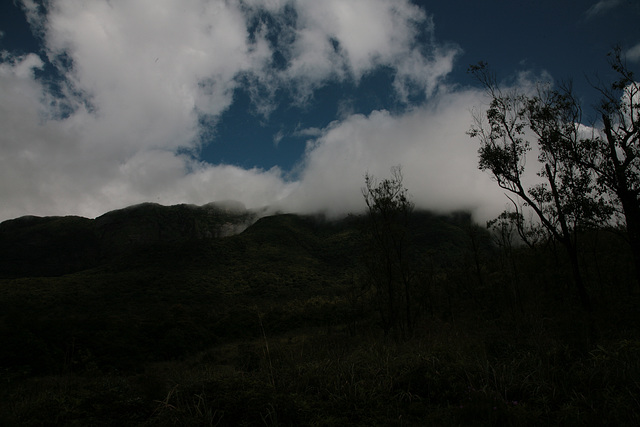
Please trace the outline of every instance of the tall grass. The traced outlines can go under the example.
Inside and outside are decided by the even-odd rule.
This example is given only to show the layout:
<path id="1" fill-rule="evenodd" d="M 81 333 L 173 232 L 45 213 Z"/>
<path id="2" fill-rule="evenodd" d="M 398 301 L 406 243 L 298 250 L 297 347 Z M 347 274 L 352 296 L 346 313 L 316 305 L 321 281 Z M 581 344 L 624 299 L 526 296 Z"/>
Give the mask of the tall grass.
<path id="1" fill-rule="evenodd" d="M 4 425 L 39 425 L 48 423 L 60 425 L 292 425 L 497 425 L 638 425 L 640 418 L 640 340 L 615 340 L 582 354 L 557 340 L 547 338 L 542 346 L 532 334 L 516 346 L 500 341 L 500 337 L 473 336 L 469 328 L 433 322 L 423 335 L 402 343 L 391 341 L 373 331 L 353 338 L 343 334 L 328 335 L 319 330 L 307 330 L 294 335 L 265 335 L 261 338 L 213 347 L 186 360 L 153 364 L 137 375 L 102 374 L 53 376 L 9 383 L 2 393 L 0 420 Z"/>

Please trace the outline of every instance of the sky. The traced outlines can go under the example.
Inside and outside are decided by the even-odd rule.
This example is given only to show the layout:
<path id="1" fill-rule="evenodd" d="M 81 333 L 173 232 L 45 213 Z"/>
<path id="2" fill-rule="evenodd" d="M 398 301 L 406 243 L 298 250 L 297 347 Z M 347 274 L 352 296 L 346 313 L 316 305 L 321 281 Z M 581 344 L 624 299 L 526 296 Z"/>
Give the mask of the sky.
<path id="1" fill-rule="evenodd" d="M 390 175 L 390 168 L 401 165 L 406 186 L 417 207 L 442 212 L 468 209 L 480 222 L 497 216 L 509 203 L 490 175 L 477 169 L 478 142 L 465 134 L 472 124 L 472 112 L 487 106 L 487 98 L 467 71 L 469 65 L 485 60 L 504 83 L 516 87 L 541 78 L 557 82 L 569 79 L 587 107 L 597 103 L 597 92 L 589 85 L 612 77 L 605 54 L 620 44 L 632 70 L 640 67 L 640 3 L 636 0 L 436 1 L 402 0 L 2 0 L 0 7 L 0 221 L 24 215 L 77 215 L 92 217 L 140 202 L 203 204 L 234 199 L 251 209 L 268 206 L 279 211 L 336 215 L 364 210 L 361 191 L 366 172 L 382 180 Z"/>

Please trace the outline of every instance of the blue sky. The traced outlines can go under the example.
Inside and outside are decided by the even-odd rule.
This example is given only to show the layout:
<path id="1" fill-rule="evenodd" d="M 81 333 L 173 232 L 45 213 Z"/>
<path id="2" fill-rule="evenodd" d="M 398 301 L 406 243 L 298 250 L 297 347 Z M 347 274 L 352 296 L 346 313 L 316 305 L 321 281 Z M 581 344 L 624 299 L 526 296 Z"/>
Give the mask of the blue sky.
<path id="1" fill-rule="evenodd" d="M 487 175 L 477 170 L 476 143 L 465 134 L 471 123 L 471 110 L 486 105 L 486 99 L 466 72 L 469 64 L 487 61 L 507 85 L 525 85 L 538 79 L 558 81 L 570 78 L 587 107 L 598 99 L 586 78 L 607 80 L 611 75 L 605 55 L 616 44 L 621 45 L 632 68 L 640 65 L 640 2 L 621 0 L 545 1 L 275 0 L 48 0 L 2 1 L 0 17 L 0 220 L 23 215 L 99 215 L 109 210 L 145 201 L 167 204 L 238 200 L 251 209 L 268 205 L 287 211 L 339 214 L 362 209 L 361 189 L 365 172 L 384 178 L 392 166 L 402 165 L 407 186 L 418 206 L 438 210 L 469 209 L 483 220 L 505 209 L 504 197 Z"/>

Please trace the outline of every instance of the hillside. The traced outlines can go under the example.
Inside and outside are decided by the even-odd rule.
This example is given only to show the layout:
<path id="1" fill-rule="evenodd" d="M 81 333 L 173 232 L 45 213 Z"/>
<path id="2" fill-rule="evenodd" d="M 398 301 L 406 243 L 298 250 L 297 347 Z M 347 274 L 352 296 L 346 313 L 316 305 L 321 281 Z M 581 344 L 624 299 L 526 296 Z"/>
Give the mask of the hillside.
<path id="1" fill-rule="evenodd" d="M 437 424 L 534 425 L 542 419 L 551 424 L 592 419 L 623 424 L 640 418 L 640 407 L 634 407 L 634 380 L 640 372 L 640 343 L 637 339 L 637 296 L 625 285 L 630 273 L 625 260 L 628 255 L 614 234 L 603 232 L 586 235 L 583 256 L 591 290 L 598 296 L 598 311 L 592 315 L 598 329 L 592 334 L 566 280 L 568 273 L 561 254 L 549 246 L 533 250 L 496 248 L 487 231 L 474 224 L 468 214 L 439 215 L 427 212 L 414 212 L 409 225 L 416 283 L 415 303 L 420 310 L 412 338 L 403 342 L 382 333 L 376 296 L 364 271 L 368 255 L 366 218 L 354 215 L 334 222 L 320 217 L 286 214 L 265 216 L 239 209 L 144 204 L 106 214 L 93 220 L 78 217 L 20 218 L 0 224 L 1 275 L 0 282 L 0 379 L 6 386 L 0 394 L 0 425 L 39 425 L 48 422 L 60 425 L 412 425 Z M 619 416 L 619 408 L 632 406 L 631 410 Z"/>
<path id="2" fill-rule="evenodd" d="M 159 244 L 177 244 L 189 241 L 217 238 L 239 233 L 257 219 L 259 212 L 252 212 L 238 206 L 227 207 L 223 204 L 162 206 L 157 204 L 146 203 L 107 213 L 93 220 L 76 216 L 58 217 L 22 217 L 0 223 L 0 277 L 41 276 L 53 276 L 71 273 L 98 266 L 119 257 L 126 257 L 139 250 Z"/>
<path id="3" fill-rule="evenodd" d="M 4 281 L 0 290 L 0 311 L 5 314 L 5 331 L 11 330 L 12 345 L 5 347 L 5 365 L 20 364 L 39 372 L 54 372 L 63 368 L 62 363 L 80 363 L 68 354 L 70 345 L 92 355 L 101 367 L 123 369 L 147 361 L 179 356 L 202 349 L 223 337 L 254 336 L 258 333 L 254 316 L 257 310 L 265 311 L 273 329 L 281 332 L 291 325 L 319 325 L 326 321 L 305 304 L 312 300 L 340 298 L 358 270 L 362 247 L 361 239 L 362 219 L 356 218 L 333 222 L 290 214 L 263 217 L 238 235 L 227 231 L 249 223 L 254 217 L 248 212 L 226 212 L 211 206 L 199 208 L 184 205 L 168 207 L 145 204 L 106 214 L 94 220 L 76 217 L 50 218 L 22 218 L 0 224 L 0 246 L 3 250 L 1 274 L 14 277 Z M 428 250 L 451 251 L 450 245 L 464 241 L 464 234 L 454 225 L 424 213 L 417 215 L 416 238 Z M 289 309 L 292 304 L 301 305 L 293 312 Z M 333 310 L 346 310 L 344 306 L 336 305 Z"/>

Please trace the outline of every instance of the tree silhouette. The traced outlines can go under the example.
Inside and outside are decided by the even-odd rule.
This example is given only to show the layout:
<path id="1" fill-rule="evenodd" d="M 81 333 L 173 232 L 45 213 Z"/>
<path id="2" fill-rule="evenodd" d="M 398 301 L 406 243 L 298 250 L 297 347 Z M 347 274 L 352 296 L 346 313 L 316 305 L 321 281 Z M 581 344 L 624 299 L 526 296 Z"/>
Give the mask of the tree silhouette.
<path id="1" fill-rule="evenodd" d="M 596 177 L 592 170 L 576 159 L 575 153 L 581 141 L 581 109 L 569 92 L 553 90 L 549 84 L 538 84 L 531 93 L 525 93 L 517 89 L 505 90 L 500 88 L 494 75 L 483 62 L 471 67 L 470 71 L 484 87 L 492 100 L 486 112 L 486 122 L 480 114 L 474 115 L 475 123 L 467 133 L 479 140 L 479 169 L 491 172 L 499 186 L 523 201 L 522 206 L 510 197 L 516 210 L 513 216 L 520 231 L 522 224 L 522 207 L 533 209 L 543 228 L 565 248 L 572 267 L 572 276 L 581 302 L 586 311 L 591 311 L 591 303 L 579 268 L 577 239 L 580 230 L 603 221 L 609 216 L 606 201 L 596 185 Z M 542 179 L 536 184 L 527 187 L 523 177 L 527 163 L 527 156 L 535 147 L 540 168 L 536 174 Z"/>
<path id="2" fill-rule="evenodd" d="M 627 65 L 620 47 L 616 47 L 609 55 L 611 67 L 617 73 L 617 79 L 608 85 L 601 84 L 594 86 L 600 91 L 602 98 L 598 111 L 602 122 L 592 128 L 592 137 L 583 139 L 575 151 L 575 159 L 597 174 L 597 182 L 609 194 L 624 218 L 628 238 L 634 258 L 637 281 L 640 285 L 640 117 L 640 83 L 634 80 L 634 75 Z"/>
<path id="3" fill-rule="evenodd" d="M 409 218 L 415 205 L 409 200 L 408 191 L 404 188 L 401 168 L 398 166 L 391 169 L 391 178 L 378 182 L 369 174 L 365 174 L 365 186 L 362 191 L 368 210 L 369 230 L 368 248 L 366 255 L 367 279 L 374 289 L 383 326 L 386 332 L 391 332 L 405 339 L 412 332 L 415 314 L 413 308 L 412 290 L 414 278 L 414 273 L 409 252 Z"/>

